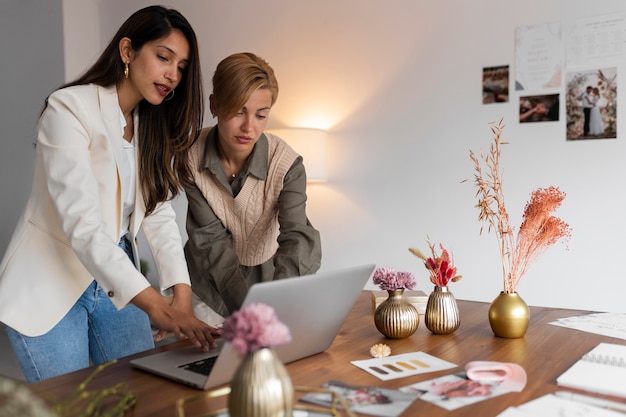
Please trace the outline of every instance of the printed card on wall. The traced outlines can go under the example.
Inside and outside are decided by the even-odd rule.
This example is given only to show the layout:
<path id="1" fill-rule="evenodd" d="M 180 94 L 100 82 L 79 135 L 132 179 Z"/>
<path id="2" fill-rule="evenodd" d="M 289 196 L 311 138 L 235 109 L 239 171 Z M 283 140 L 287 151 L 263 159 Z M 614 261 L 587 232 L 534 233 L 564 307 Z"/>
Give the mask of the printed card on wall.
<path id="1" fill-rule="evenodd" d="M 579 19 L 568 26 L 567 33 L 567 49 L 566 58 L 568 67 L 583 67 L 596 66 L 600 63 L 610 64 L 619 62 L 623 58 L 626 47 L 626 23 L 623 13 L 610 14 Z"/>
<path id="2" fill-rule="evenodd" d="M 516 28 L 515 35 L 515 88 L 518 92 L 522 90 L 533 91 L 540 91 L 548 89 L 560 88 L 562 81 L 563 60 L 561 32 L 561 23 L 550 23 Z"/>

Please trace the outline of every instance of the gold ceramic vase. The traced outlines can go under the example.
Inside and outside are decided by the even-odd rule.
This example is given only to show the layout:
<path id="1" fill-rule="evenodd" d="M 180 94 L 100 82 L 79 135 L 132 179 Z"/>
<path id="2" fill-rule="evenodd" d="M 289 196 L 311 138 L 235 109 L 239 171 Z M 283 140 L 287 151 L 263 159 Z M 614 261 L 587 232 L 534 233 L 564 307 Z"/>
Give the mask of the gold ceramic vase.
<path id="1" fill-rule="evenodd" d="M 403 298 L 404 289 L 398 289 L 396 290 L 388 290 L 389 297 L 380 303 L 376 309 L 374 315 L 374 323 L 379 332 L 388 337 L 394 339 L 400 339 L 409 337 L 417 330 L 419 323 L 419 314 L 417 310 L 413 305 Z"/>
<path id="2" fill-rule="evenodd" d="M 231 380 L 231 391 L 228 398 L 229 417 L 291 417 L 293 408 L 294 396 L 293 386 L 285 367 L 271 348 L 264 348 L 259 350 L 246 354 Z"/>
<path id="3" fill-rule="evenodd" d="M 443 335 L 453 333 L 460 325 L 460 317 L 457 303 L 453 294 L 449 291 L 447 286 L 435 286 L 433 291 L 429 296 L 426 307 L 424 318 L 426 327 L 433 333 Z"/>
<path id="4" fill-rule="evenodd" d="M 528 306 L 517 292 L 507 293 L 503 291 L 493 301 L 489 309 L 489 322 L 493 332 L 496 336 L 506 338 L 520 338 L 524 336 L 528 328 L 530 320 L 530 312 Z"/>

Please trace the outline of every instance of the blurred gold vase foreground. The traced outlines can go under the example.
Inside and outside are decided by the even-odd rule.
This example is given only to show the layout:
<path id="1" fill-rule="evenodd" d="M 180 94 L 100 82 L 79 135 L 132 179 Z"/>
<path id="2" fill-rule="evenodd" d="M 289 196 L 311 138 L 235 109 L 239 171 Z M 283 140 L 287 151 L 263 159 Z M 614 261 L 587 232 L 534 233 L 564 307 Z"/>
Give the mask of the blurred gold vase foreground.
<path id="1" fill-rule="evenodd" d="M 388 290 L 389 297 L 386 300 L 382 301 L 375 311 L 374 316 L 375 325 L 379 332 L 389 338 L 396 339 L 400 339 L 409 337 L 417 330 L 419 323 L 419 314 L 416 308 L 409 302 L 403 298 L 404 289 Z"/>
<path id="2" fill-rule="evenodd" d="M 528 306 L 517 292 L 509 293 L 502 291 L 494 300 L 491 304 L 488 315 L 491 328 L 496 336 L 506 338 L 520 338 L 524 336 L 528 328 L 530 317 L 530 312 Z"/>
<path id="3" fill-rule="evenodd" d="M 294 389 L 288 372 L 272 348 L 263 348 L 246 354 L 235 373 L 231 382 L 231 390 L 228 400 L 229 411 L 231 417 L 285 417 L 292 416 L 294 397 Z"/>

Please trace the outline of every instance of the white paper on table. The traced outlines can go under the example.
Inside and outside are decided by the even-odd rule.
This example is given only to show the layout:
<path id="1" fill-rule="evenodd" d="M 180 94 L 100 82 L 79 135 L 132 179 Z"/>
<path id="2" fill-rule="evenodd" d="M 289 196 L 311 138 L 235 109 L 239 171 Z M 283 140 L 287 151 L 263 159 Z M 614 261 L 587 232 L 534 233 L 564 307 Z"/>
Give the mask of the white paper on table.
<path id="1" fill-rule="evenodd" d="M 536 417 L 535 414 L 529 413 L 527 413 L 515 407 L 509 407 L 496 416 L 497 417 Z"/>
<path id="2" fill-rule="evenodd" d="M 401 391 L 419 394 L 419 399 L 433 404 L 449 411 L 455 410 L 462 407 L 486 400 L 511 392 L 510 390 L 501 388 L 501 381 L 477 381 L 468 379 L 465 372 L 459 372 L 416 383 L 400 388 Z"/>
<path id="3" fill-rule="evenodd" d="M 365 360 L 351 361 L 352 364 L 375 376 L 384 381 L 420 374 L 438 371 L 457 367 L 457 365 L 443 360 L 423 352 L 412 352 L 412 353 L 396 355 L 380 358 L 376 358 Z"/>
<path id="4" fill-rule="evenodd" d="M 527 416 L 556 417 L 568 416 L 583 417 L 624 417 L 623 413 L 568 399 L 558 397 L 552 394 L 548 394 L 516 407 L 516 410 L 524 414 L 503 414 L 509 411 L 507 409 L 497 417 L 520 417 Z"/>
<path id="5" fill-rule="evenodd" d="M 622 313 L 593 313 L 585 315 L 575 316 L 559 319 L 548 324 L 550 324 L 573 329 L 626 340 L 626 314 Z"/>

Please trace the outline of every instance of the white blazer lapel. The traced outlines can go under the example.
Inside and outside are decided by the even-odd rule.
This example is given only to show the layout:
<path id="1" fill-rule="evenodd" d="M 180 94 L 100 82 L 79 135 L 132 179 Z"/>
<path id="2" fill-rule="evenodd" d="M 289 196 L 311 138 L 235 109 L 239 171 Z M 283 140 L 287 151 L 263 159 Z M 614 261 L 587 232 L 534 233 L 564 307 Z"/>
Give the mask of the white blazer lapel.
<path id="1" fill-rule="evenodd" d="M 120 185 L 118 188 L 119 191 L 116 197 L 117 201 L 116 225 L 118 234 L 122 224 L 123 202 L 124 189 L 122 190 L 123 185 L 121 180 L 120 165 L 124 157 L 124 151 L 121 139 L 123 135 L 120 119 L 120 110 L 116 87 L 104 87 L 98 86 L 98 92 L 102 116 L 110 145 L 113 150 L 115 159 L 117 176 L 116 180 Z"/>

